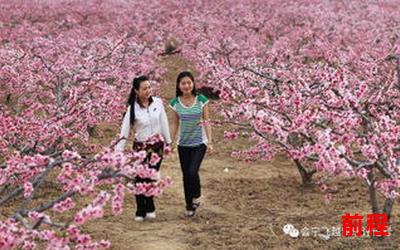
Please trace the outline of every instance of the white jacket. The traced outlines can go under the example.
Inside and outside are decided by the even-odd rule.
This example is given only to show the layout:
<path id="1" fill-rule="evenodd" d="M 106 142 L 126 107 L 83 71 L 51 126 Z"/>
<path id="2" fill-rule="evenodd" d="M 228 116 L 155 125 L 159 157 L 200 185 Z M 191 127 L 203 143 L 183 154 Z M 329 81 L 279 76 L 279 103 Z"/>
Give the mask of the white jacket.
<path id="1" fill-rule="evenodd" d="M 150 137 L 156 134 L 161 134 L 167 144 L 171 143 L 171 141 L 167 117 L 162 100 L 156 97 L 152 97 L 154 101 L 146 108 L 142 108 L 136 101 L 135 104 L 135 136 L 135 141 L 142 142 L 146 141 Z M 118 151 L 123 151 L 125 144 L 126 140 L 129 136 L 130 128 L 130 113 L 131 105 L 129 105 L 123 120 L 122 126 L 120 134 L 120 140 L 115 149 Z"/>

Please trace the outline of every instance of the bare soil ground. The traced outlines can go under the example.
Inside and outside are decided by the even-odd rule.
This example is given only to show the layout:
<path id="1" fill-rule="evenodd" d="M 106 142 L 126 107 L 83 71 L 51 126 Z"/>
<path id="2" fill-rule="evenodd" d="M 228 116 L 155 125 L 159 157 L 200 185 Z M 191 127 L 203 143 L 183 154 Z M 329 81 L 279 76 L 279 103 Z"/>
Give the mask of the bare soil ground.
<path id="1" fill-rule="evenodd" d="M 324 203 L 321 192 L 317 189 L 306 189 L 301 186 L 300 179 L 294 166 L 285 159 L 278 159 L 272 162 L 248 164 L 219 155 L 206 157 L 201 169 L 202 190 L 204 201 L 194 218 L 184 218 L 184 201 L 180 169 L 176 157 L 167 158 L 162 166 L 163 175 L 170 175 L 174 180 L 174 185 L 156 200 L 158 218 L 153 221 L 135 222 L 133 218 L 135 204 L 133 198 L 128 198 L 123 215 L 116 217 L 108 217 L 91 223 L 85 228 L 95 235 L 112 241 L 114 249 L 276 249 L 398 249 L 400 245 L 399 232 L 400 223 L 398 205 L 394 207 L 392 236 L 385 241 L 365 237 L 361 238 L 333 237 L 327 241 L 317 236 L 293 238 L 284 234 L 282 229 L 285 224 L 293 224 L 297 229 L 317 227 L 341 227 L 341 216 L 347 213 L 353 214 L 357 212 L 364 216 L 371 213 L 367 198 L 367 187 L 357 180 L 348 180 L 334 181 L 339 189 L 330 205 Z M 228 168 L 228 172 L 223 171 Z"/>

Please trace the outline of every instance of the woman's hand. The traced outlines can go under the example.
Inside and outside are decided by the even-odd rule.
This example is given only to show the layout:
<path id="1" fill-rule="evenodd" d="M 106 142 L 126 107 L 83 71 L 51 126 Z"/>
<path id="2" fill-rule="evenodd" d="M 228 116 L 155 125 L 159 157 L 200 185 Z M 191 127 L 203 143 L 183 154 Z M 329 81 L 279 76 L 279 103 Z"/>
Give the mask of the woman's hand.
<path id="1" fill-rule="evenodd" d="M 177 144 L 174 142 L 171 143 L 167 145 L 168 147 L 168 154 L 166 154 L 166 157 L 171 158 L 169 159 L 176 160 L 177 158 L 178 151 L 177 148 Z"/>
<path id="2" fill-rule="evenodd" d="M 213 143 L 212 145 L 210 142 L 207 146 L 207 153 L 212 154 L 214 153 Z"/>
<path id="3" fill-rule="evenodd" d="M 177 144 L 174 142 L 173 141 L 170 145 L 171 149 L 171 153 L 173 153 L 177 152 Z"/>

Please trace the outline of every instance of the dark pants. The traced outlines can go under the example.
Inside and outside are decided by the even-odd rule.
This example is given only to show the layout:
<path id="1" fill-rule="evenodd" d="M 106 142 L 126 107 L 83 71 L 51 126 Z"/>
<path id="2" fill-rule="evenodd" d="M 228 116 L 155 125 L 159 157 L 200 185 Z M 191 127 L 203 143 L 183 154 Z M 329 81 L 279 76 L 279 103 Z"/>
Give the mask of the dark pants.
<path id="1" fill-rule="evenodd" d="M 204 157 L 207 148 L 205 144 L 201 144 L 201 145 L 193 147 L 178 146 L 178 150 L 180 163 L 183 175 L 184 190 L 186 205 L 186 210 L 193 210 L 193 204 L 192 200 L 201 196 L 201 189 L 199 172 L 200 166 Z"/>
<path id="2" fill-rule="evenodd" d="M 144 144 L 140 142 L 134 142 L 133 148 L 135 151 L 146 150 L 147 156 L 144 161 L 144 163 L 148 163 L 148 166 L 159 171 L 161 165 L 163 154 L 164 144 L 160 142 L 154 145 L 150 145 L 144 146 Z M 153 196 L 147 196 L 140 194 L 142 195 L 135 195 L 136 199 L 137 207 L 136 216 L 145 217 L 146 213 L 153 212 L 155 211 L 155 207 L 154 203 Z M 159 162 L 155 165 L 150 165 L 149 163 L 152 153 L 157 153 L 161 158 Z M 148 178 L 141 178 L 137 176 L 135 179 L 135 183 L 147 182 L 152 182 L 155 181 Z"/>

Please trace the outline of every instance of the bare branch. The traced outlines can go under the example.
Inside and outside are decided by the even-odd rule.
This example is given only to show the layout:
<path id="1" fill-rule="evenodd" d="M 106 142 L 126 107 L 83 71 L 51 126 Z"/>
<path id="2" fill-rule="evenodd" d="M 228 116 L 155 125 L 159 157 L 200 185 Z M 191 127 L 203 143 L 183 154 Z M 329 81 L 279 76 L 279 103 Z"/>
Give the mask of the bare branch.
<path id="1" fill-rule="evenodd" d="M 24 190 L 22 186 L 18 186 L 15 190 L 6 196 L 0 199 L 0 205 L 1 205 L 11 199 L 14 198 L 22 193 L 23 189 Z M 38 185 L 37 184 L 41 179 L 44 173 L 41 174 L 36 176 L 31 180 L 32 185 L 34 186 Z M 60 164 L 64 161 L 61 161 L 59 158 L 57 161 L 56 159 L 53 163 L 49 163 L 49 167 L 51 168 L 56 165 Z"/>
<path id="2" fill-rule="evenodd" d="M 387 178 L 391 178 L 389 179 L 393 178 L 391 173 L 389 172 L 391 171 L 388 171 L 384 163 L 378 160 L 377 163 L 376 167 L 377 167 L 380 172 Z"/>
<path id="3" fill-rule="evenodd" d="M 48 209 L 53 207 L 55 204 L 64 200 L 69 197 L 73 197 L 76 193 L 76 191 L 71 190 L 58 197 L 58 198 L 51 201 L 46 204 L 38 206 L 32 209 L 31 211 L 42 212 Z M 27 211 L 23 211 L 25 212 L 21 214 L 23 215 L 27 216 L 25 215 L 29 212 Z"/>
<path id="4" fill-rule="evenodd" d="M 48 175 L 53 168 L 53 167 L 62 163 L 63 161 L 60 159 L 56 160 L 53 163 L 49 164 L 48 165 L 45 171 L 40 175 L 38 177 L 37 181 L 33 184 L 33 188 L 34 188 L 32 193 L 31 196 L 23 201 L 18 211 L 25 211 L 27 206 L 30 204 L 41 184 L 46 180 Z"/>
<path id="5" fill-rule="evenodd" d="M 13 217 L 23 225 L 23 227 L 28 228 L 26 229 L 31 229 L 34 227 L 28 223 L 27 219 L 24 218 L 20 213 L 16 213 Z"/>

